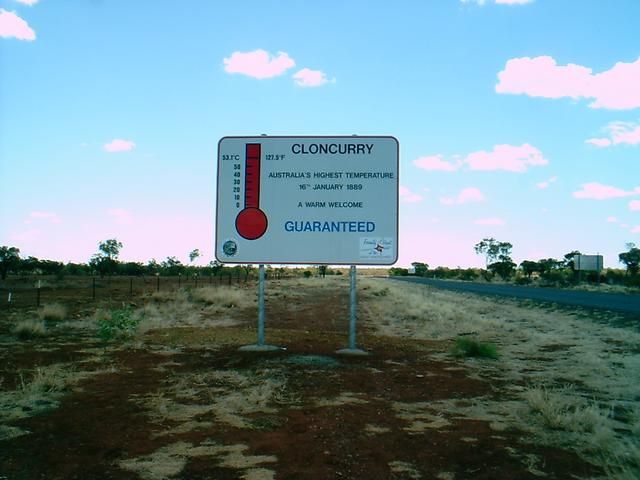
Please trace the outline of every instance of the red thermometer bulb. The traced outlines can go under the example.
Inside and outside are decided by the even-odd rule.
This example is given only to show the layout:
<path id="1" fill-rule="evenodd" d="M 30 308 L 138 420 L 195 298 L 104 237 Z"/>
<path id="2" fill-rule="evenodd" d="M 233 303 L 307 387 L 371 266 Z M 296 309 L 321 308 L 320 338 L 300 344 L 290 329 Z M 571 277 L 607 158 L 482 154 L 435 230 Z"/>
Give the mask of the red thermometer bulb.
<path id="1" fill-rule="evenodd" d="M 261 144 L 246 144 L 244 198 L 245 204 L 243 210 L 239 212 L 235 222 L 237 232 L 244 238 L 248 240 L 255 240 L 259 238 L 266 232 L 268 224 L 267 218 L 264 212 L 260 210 L 259 206 L 260 188 L 260 168 Z"/>

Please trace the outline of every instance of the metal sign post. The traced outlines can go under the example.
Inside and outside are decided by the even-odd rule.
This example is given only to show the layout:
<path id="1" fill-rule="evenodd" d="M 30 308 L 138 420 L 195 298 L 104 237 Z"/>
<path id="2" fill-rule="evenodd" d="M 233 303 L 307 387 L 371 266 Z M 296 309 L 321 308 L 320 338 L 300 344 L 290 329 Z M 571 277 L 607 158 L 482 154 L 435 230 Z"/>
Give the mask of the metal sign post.
<path id="1" fill-rule="evenodd" d="M 272 345 L 265 344 L 265 334 L 264 330 L 265 316 L 264 296 L 265 274 L 265 269 L 263 264 L 259 264 L 258 289 L 258 321 L 257 344 L 246 345 L 239 348 L 239 351 L 254 352 L 262 352 L 284 350 L 284 348 Z"/>
<path id="2" fill-rule="evenodd" d="M 260 264 L 259 267 L 259 275 L 258 298 L 258 339 L 257 346 L 264 346 L 264 318 L 265 314 L 264 299 L 264 286 L 265 280 L 264 269 L 264 265 Z"/>
<path id="3" fill-rule="evenodd" d="M 349 344 L 348 348 L 339 350 L 336 353 L 344 355 L 359 356 L 364 356 L 369 355 L 369 353 L 356 347 L 356 266 L 352 265 L 350 268 L 350 307 L 349 330 Z"/>

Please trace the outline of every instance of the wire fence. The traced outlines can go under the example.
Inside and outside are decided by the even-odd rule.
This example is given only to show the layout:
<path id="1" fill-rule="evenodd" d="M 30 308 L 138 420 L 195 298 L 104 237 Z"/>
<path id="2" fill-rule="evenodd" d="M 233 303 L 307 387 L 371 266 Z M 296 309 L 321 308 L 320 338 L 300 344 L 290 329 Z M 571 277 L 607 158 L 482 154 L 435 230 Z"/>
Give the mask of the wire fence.
<path id="1" fill-rule="evenodd" d="M 146 276 L 107 276 L 103 277 L 71 276 L 60 278 L 53 276 L 9 276 L 0 285 L 0 309 L 38 307 L 51 303 L 83 304 L 91 301 L 98 302 L 106 300 L 113 301 L 129 301 L 159 292 L 174 291 L 183 288 L 200 288 L 247 283 L 255 280 L 255 273 L 245 274 L 238 271 L 216 275 L 187 275 L 165 276 L 160 275 Z"/>

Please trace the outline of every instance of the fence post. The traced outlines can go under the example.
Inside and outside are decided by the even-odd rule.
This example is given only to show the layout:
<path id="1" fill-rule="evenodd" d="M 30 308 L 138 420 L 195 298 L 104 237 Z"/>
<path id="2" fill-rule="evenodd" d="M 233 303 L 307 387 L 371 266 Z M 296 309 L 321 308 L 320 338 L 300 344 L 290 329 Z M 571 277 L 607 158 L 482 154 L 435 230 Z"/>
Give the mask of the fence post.
<path id="1" fill-rule="evenodd" d="M 132 295 L 133 295 L 133 277 L 130 277 L 130 285 L 129 294 Z"/>
<path id="2" fill-rule="evenodd" d="M 157 292 L 161 291 L 160 290 L 160 274 L 158 273 L 156 273 L 157 281 Z"/>
<path id="3" fill-rule="evenodd" d="M 40 297 L 41 293 L 40 291 L 41 287 L 41 283 L 39 279 L 38 281 L 37 288 L 36 303 L 37 307 L 40 307 Z"/>
<path id="4" fill-rule="evenodd" d="M 96 298 L 96 282 L 95 277 L 92 277 L 92 299 L 95 300 Z"/>
<path id="5" fill-rule="evenodd" d="M 229 274 L 228 281 L 228 285 L 231 285 L 232 278 L 232 274 L 230 272 Z"/>
<path id="6" fill-rule="evenodd" d="M 195 280 L 195 287 L 193 288 L 197 288 L 198 286 L 198 274 L 196 274 L 198 273 L 194 274 Z"/>

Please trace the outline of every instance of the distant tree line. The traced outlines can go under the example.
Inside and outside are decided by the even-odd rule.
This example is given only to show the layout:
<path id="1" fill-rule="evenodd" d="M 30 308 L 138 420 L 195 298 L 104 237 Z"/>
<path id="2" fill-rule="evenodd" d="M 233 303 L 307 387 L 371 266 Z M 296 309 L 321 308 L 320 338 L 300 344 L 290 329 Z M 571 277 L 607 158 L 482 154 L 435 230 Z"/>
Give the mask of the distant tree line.
<path id="1" fill-rule="evenodd" d="M 582 255 L 580 251 L 574 250 L 564 255 L 562 259 L 547 258 L 535 261 L 531 260 L 525 260 L 518 265 L 511 258 L 512 243 L 502 242 L 492 238 L 484 238 L 473 247 L 476 253 L 485 257 L 485 268 L 456 268 L 438 267 L 430 270 L 428 263 L 418 262 L 412 262 L 412 274 L 407 268 L 392 267 L 389 271 L 390 275 L 411 275 L 443 279 L 454 279 L 471 281 L 482 279 L 489 281 L 495 278 L 500 278 L 506 281 L 513 281 L 518 284 L 530 284 L 535 282 L 542 286 L 565 286 L 577 283 L 581 280 L 594 283 L 599 281 L 614 284 L 625 284 L 631 286 L 640 286 L 640 248 L 631 242 L 626 245 L 627 250 L 619 254 L 619 262 L 625 265 L 625 270 L 608 268 L 600 272 L 585 272 L 581 273 L 576 270 L 574 263 L 575 256 Z"/>
<path id="2" fill-rule="evenodd" d="M 53 275 L 60 278 L 66 276 L 90 276 L 94 275 L 102 277 L 114 275 L 129 276 L 154 276 L 158 274 L 164 276 L 176 276 L 180 275 L 189 276 L 197 275 L 202 276 L 236 276 L 247 280 L 257 268 L 253 265 L 224 265 L 216 261 L 211 261 L 205 266 L 192 265 L 194 261 L 201 256 L 199 249 L 195 249 L 187 254 L 189 261 L 186 265 L 174 256 L 169 256 L 165 260 L 159 261 L 152 259 L 146 263 L 138 262 L 121 262 L 119 257 L 123 244 L 115 238 L 99 242 L 97 252 L 91 256 L 87 263 L 66 263 L 49 260 L 42 260 L 32 256 L 21 258 L 19 248 L 4 246 L 0 247 L 0 276 L 3 281 L 9 273 L 19 275 Z M 266 272 L 268 277 L 282 278 L 293 275 L 301 275 L 305 277 L 311 277 L 315 273 L 322 278 L 328 275 L 342 275 L 342 271 L 332 269 L 325 265 L 318 265 L 311 269 L 290 269 L 267 265 Z"/>
<path id="3" fill-rule="evenodd" d="M 98 252 L 92 256 L 87 263 L 65 263 L 57 261 L 39 259 L 32 256 L 22 258 L 17 247 L 0 246 L 0 276 L 3 281 L 9 273 L 19 275 L 54 275 L 58 277 L 85 275 L 98 275 L 102 277 L 112 275 L 135 276 L 155 275 L 172 276 L 183 275 L 187 276 L 198 275 L 236 275 L 248 278 L 254 268 L 252 265 L 225 266 L 216 261 L 209 262 L 207 266 L 199 266 L 193 265 L 193 261 L 201 255 L 197 248 L 188 254 L 189 264 L 184 264 L 174 256 L 168 257 L 164 260 L 159 262 L 152 258 L 148 263 L 136 262 L 123 262 L 118 259 L 123 244 L 116 239 L 110 239 L 98 243 Z"/>

